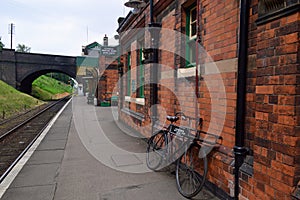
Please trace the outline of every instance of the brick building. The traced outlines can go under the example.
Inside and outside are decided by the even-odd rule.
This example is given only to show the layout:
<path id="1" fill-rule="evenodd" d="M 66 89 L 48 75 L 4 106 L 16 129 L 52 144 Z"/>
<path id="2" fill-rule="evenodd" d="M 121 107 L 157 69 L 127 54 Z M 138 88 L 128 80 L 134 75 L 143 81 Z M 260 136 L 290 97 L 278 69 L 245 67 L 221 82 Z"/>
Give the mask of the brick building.
<path id="1" fill-rule="evenodd" d="M 161 25 L 157 39 L 153 38 L 156 28 L 145 29 L 151 21 L 149 3 L 136 14 L 130 13 L 121 22 L 118 29 L 124 62 L 120 84 L 119 117 L 124 123 L 142 133 L 147 137 L 151 135 L 153 129 L 164 123 L 166 114 L 171 115 L 179 111 L 191 116 L 204 118 L 202 130 L 221 135 L 223 139 L 221 147 L 214 149 L 208 154 L 209 162 L 208 180 L 207 185 L 214 193 L 223 198 L 258 199 L 284 199 L 299 198 L 297 187 L 300 177 L 300 121 L 299 56 L 299 31 L 300 27 L 299 0 L 248 0 L 155 0 L 153 14 L 156 26 Z M 145 53 L 157 44 L 158 54 L 158 65 L 154 65 L 148 60 L 150 55 Z"/>
<path id="2" fill-rule="evenodd" d="M 77 58 L 79 68 L 77 73 L 79 79 L 86 79 L 86 81 L 81 81 L 87 85 L 87 86 L 83 88 L 89 88 L 89 96 L 88 98 L 89 102 L 102 106 L 107 106 L 111 105 L 111 101 L 118 98 L 118 65 L 120 61 L 118 58 L 118 45 L 109 45 L 108 38 L 105 34 L 102 45 L 97 42 L 94 42 L 86 46 L 82 46 L 82 56 Z M 97 100 L 97 102 L 93 102 L 94 100 L 94 96 Z"/>
<path id="3" fill-rule="evenodd" d="M 117 55 L 105 55 L 101 54 L 99 58 L 99 80 L 97 88 L 97 98 L 100 105 L 100 106 L 104 106 L 111 105 L 113 100 L 115 102 L 118 97 L 118 77 L 119 79 L 118 70 L 118 66 L 119 62 L 117 58 L 116 60 Z M 116 47 L 106 47 L 109 48 L 118 48 Z"/>

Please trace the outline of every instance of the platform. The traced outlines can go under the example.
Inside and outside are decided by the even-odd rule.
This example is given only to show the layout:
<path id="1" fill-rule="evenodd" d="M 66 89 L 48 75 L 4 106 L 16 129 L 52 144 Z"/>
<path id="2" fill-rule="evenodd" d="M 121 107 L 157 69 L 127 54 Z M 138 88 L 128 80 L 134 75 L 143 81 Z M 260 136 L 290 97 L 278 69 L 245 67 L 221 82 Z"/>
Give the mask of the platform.
<path id="1" fill-rule="evenodd" d="M 44 133 L 44 138 L 40 140 L 40 144 L 36 144 L 35 149 L 27 155 L 28 160 L 23 159 L 0 186 L 0 194 L 1 200 L 105 200 L 130 200 L 141 199 L 146 200 L 161 199 L 166 200 L 185 199 L 178 192 L 176 188 L 175 176 L 171 174 L 169 170 L 165 170 L 160 172 L 149 172 L 145 167 L 145 160 L 143 156 L 146 149 L 146 143 L 137 135 L 129 135 L 130 130 L 118 123 L 117 116 L 113 107 L 97 107 L 86 104 L 86 97 L 79 97 L 77 96 L 69 103 L 57 119 Z M 208 191 L 204 189 L 195 199 L 217 199 Z"/>

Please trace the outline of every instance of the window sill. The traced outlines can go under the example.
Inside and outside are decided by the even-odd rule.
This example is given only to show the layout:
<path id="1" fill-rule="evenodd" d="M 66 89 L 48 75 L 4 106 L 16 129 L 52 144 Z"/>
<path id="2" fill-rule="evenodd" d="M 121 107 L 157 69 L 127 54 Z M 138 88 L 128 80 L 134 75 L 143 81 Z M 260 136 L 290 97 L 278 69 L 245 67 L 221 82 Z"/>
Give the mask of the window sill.
<path id="1" fill-rule="evenodd" d="M 125 96 L 125 101 L 128 102 L 135 103 L 141 105 L 145 105 L 145 99 L 143 98 L 134 98 L 129 96 Z"/>
<path id="2" fill-rule="evenodd" d="M 189 68 L 197 66 L 196 65 L 196 63 L 191 63 L 187 65 L 186 68 Z"/>
<path id="3" fill-rule="evenodd" d="M 127 108 L 123 108 L 121 111 L 126 114 L 139 120 L 140 121 L 144 121 L 145 117 L 142 113 L 139 113 L 134 111 Z"/>

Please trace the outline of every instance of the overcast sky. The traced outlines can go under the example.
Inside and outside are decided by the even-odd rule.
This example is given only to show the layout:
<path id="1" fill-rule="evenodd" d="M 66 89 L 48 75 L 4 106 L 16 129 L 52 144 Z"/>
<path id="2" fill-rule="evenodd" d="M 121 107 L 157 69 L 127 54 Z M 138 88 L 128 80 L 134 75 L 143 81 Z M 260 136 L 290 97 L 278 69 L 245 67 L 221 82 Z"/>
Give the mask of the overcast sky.
<path id="1" fill-rule="evenodd" d="M 31 53 L 40 53 L 66 55 L 76 56 L 81 55 L 81 46 L 91 43 L 95 41 L 102 43 L 105 34 L 112 40 L 118 26 L 117 21 L 118 17 L 123 17 L 127 15 L 130 10 L 124 7 L 125 0 L 1 0 L 0 5 L 1 9 L 0 14 L 0 33 L 1 41 L 5 44 L 5 48 L 10 48 L 10 35 L 8 34 L 9 24 L 13 23 L 15 26 L 15 33 L 13 36 L 13 49 L 19 44 L 24 44 L 31 48 Z"/>

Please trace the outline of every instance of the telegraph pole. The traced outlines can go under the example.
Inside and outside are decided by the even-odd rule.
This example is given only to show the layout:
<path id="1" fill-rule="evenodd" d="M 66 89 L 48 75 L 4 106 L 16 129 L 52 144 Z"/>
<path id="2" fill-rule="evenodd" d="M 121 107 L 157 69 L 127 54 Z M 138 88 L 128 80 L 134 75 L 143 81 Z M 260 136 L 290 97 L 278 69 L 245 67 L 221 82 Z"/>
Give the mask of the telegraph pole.
<path id="1" fill-rule="evenodd" d="M 13 35 L 15 31 L 15 26 L 12 22 L 10 25 L 9 23 L 9 28 L 8 32 L 11 36 L 11 48 L 12 50 L 13 40 Z"/>

